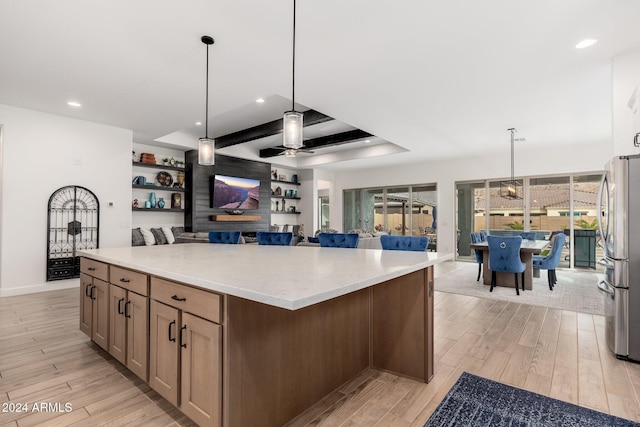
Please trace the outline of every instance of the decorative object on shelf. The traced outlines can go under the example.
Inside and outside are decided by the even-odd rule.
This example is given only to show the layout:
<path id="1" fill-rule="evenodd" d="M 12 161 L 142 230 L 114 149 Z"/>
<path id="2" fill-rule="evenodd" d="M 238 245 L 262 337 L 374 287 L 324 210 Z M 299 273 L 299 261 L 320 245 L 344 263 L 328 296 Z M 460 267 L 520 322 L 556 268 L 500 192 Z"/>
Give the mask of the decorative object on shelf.
<path id="1" fill-rule="evenodd" d="M 282 194 L 282 190 L 280 186 L 276 187 L 274 194 L 277 196 L 280 196 Z"/>
<path id="2" fill-rule="evenodd" d="M 297 190 L 291 190 L 292 194 L 291 198 L 292 197 L 298 197 L 297 192 Z"/>
<path id="3" fill-rule="evenodd" d="M 138 179 L 137 184 L 142 185 L 146 185 L 146 178 L 143 176 L 139 176 Z"/>
<path id="4" fill-rule="evenodd" d="M 138 199 L 134 199 L 133 202 L 133 208 L 139 208 L 139 204 Z"/>
<path id="5" fill-rule="evenodd" d="M 226 210 L 224 211 L 230 215 L 240 215 L 244 214 L 244 211 L 239 209 L 236 209 L 232 210 Z"/>
<path id="6" fill-rule="evenodd" d="M 296 183 L 298 182 L 298 176 L 297 174 L 293 174 L 291 178 L 291 182 Z"/>
<path id="7" fill-rule="evenodd" d="M 160 186 L 165 187 L 171 186 L 172 182 L 173 184 L 173 178 L 168 172 L 162 171 L 157 174 L 156 179 Z"/>
<path id="8" fill-rule="evenodd" d="M 153 208 L 157 207 L 156 206 L 156 196 L 154 192 L 151 192 L 149 198 L 150 207 Z"/>
<path id="9" fill-rule="evenodd" d="M 288 209 L 289 212 L 294 213 L 296 212 L 296 207 L 294 206 L 290 206 Z"/>
<path id="10" fill-rule="evenodd" d="M 132 150 L 132 161 L 135 162 L 137 161 L 137 159 L 135 150 Z"/>
<path id="11" fill-rule="evenodd" d="M 286 201 L 283 197 L 282 202 L 282 212 L 285 212 L 285 209 Z"/>
<path id="12" fill-rule="evenodd" d="M 276 201 L 275 204 L 275 211 L 277 212 L 279 209 L 279 201 Z"/>
<path id="13" fill-rule="evenodd" d="M 151 209 L 151 203 L 148 199 L 146 202 L 145 200 L 145 208 L 149 209 L 150 207 Z"/>
<path id="14" fill-rule="evenodd" d="M 205 110 L 205 137 L 199 139 L 198 162 L 201 165 L 208 165 L 206 166 L 214 165 L 215 161 L 215 144 L 214 140 L 208 137 L 208 115 L 209 83 L 209 46 L 214 43 L 214 39 L 209 36 L 202 36 L 201 40 L 206 46 L 206 82 L 205 103 L 206 101 Z"/>
<path id="15" fill-rule="evenodd" d="M 172 166 L 176 166 L 176 160 L 172 157 L 173 158 L 169 159 L 169 164 Z"/>
<path id="16" fill-rule="evenodd" d="M 171 208 L 174 209 L 180 209 L 181 207 L 181 194 L 179 193 L 172 193 L 171 200 Z"/>
<path id="17" fill-rule="evenodd" d="M 291 110 L 284 113 L 283 120 L 283 146 L 288 149 L 286 155 L 290 156 L 291 154 L 295 157 L 295 151 L 303 147 L 303 113 L 299 112 L 295 110 L 295 55 L 296 51 L 295 47 L 296 35 L 296 0 L 293 0 L 293 26 L 292 49 L 293 53 L 292 58 L 292 103 Z"/>
<path id="18" fill-rule="evenodd" d="M 176 161 L 176 167 L 184 168 L 185 164 L 185 163 L 185 162 L 180 160 Z"/>
<path id="19" fill-rule="evenodd" d="M 508 131 L 510 132 L 511 154 L 511 177 L 510 181 L 502 181 L 500 184 L 500 197 L 512 200 L 517 199 L 522 199 L 522 184 L 514 178 L 514 149 L 515 133 L 517 132 L 515 128 L 509 128 Z M 524 141 L 524 138 L 518 138 L 517 141 Z"/>
<path id="20" fill-rule="evenodd" d="M 179 171 L 177 175 L 177 181 L 179 188 L 183 188 L 184 183 L 185 179 L 185 172 L 183 171 Z"/>
<path id="21" fill-rule="evenodd" d="M 165 207 L 165 202 L 163 198 L 159 198 L 157 204 L 158 207 L 162 209 Z"/>
<path id="22" fill-rule="evenodd" d="M 153 164 L 153 165 L 157 164 L 156 162 L 155 155 L 151 153 L 141 153 L 140 160 L 141 163 L 149 164 Z"/>
<path id="23" fill-rule="evenodd" d="M 283 174 L 280 174 L 279 177 L 279 179 L 277 180 L 282 181 L 287 181 L 287 176 Z"/>
<path id="24" fill-rule="evenodd" d="M 271 170 L 272 178 L 273 180 L 277 180 L 278 178 L 277 169 L 273 169 Z"/>
<path id="25" fill-rule="evenodd" d="M 291 189 L 286 189 L 285 192 L 285 197 L 292 197 L 292 193 L 293 194 Z"/>
<path id="26" fill-rule="evenodd" d="M 162 160 L 164 165 L 168 165 L 169 163 L 169 159 L 167 158 L 163 158 Z"/>

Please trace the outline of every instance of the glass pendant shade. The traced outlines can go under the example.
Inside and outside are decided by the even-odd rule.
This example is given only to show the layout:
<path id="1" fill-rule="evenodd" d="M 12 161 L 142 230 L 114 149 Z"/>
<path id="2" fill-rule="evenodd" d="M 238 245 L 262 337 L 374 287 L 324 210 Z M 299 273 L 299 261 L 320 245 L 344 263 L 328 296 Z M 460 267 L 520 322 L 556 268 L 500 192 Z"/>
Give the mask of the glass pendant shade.
<path id="1" fill-rule="evenodd" d="M 288 111 L 284 113 L 283 122 L 283 147 L 291 149 L 299 149 L 303 147 L 303 113 L 295 111 Z"/>
<path id="2" fill-rule="evenodd" d="M 519 181 L 515 180 L 509 181 L 504 181 L 500 183 L 500 197 L 513 200 L 519 199 L 523 199 L 522 192 L 522 185 Z"/>
<path id="3" fill-rule="evenodd" d="M 214 150 L 214 139 L 205 137 L 203 138 L 199 138 L 198 159 L 198 164 L 209 166 L 214 165 L 215 161 Z"/>

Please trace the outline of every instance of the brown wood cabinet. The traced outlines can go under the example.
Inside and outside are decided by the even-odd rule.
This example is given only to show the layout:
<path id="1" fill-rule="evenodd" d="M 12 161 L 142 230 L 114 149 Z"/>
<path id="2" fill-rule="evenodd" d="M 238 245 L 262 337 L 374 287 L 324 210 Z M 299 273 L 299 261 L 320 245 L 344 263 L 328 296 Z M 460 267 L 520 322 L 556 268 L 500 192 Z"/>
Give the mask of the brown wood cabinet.
<path id="1" fill-rule="evenodd" d="M 148 381 L 149 323 L 148 275 L 116 266 L 109 265 L 110 287 L 110 313 L 109 332 L 110 342 L 109 353 L 143 380 Z"/>
<path id="2" fill-rule="evenodd" d="M 222 377 L 222 326 L 214 322 L 191 313 L 191 302 L 195 311 L 217 319 L 219 315 L 220 301 L 219 295 L 194 289 L 188 286 L 161 279 L 151 278 L 149 385 L 161 395 L 176 406 L 200 426 L 217 426 L 221 425 Z M 209 310 L 206 310 L 205 304 L 209 304 Z"/>
<path id="3" fill-rule="evenodd" d="M 108 351 L 109 349 L 109 295 L 108 270 L 107 264 L 83 258 L 81 259 L 80 290 L 80 330 L 86 334 L 97 344 Z"/>

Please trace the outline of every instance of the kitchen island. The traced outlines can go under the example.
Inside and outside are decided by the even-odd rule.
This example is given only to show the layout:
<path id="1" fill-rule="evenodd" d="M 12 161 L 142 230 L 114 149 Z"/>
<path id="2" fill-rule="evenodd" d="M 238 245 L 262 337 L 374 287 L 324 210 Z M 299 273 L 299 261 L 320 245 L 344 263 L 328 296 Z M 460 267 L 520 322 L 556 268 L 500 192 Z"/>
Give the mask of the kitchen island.
<path id="1" fill-rule="evenodd" d="M 111 353 L 124 353 L 119 360 L 148 382 L 152 387 L 200 425 L 251 426 L 281 426 L 365 369 L 374 367 L 428 383 L 433 374 L 433 266 L 452 257 L 432 252 L 357 250 L 335 248 L 245 245 L 181 244 L 182 245 L 96 249 L 81 252 L 81 328 Z M 148 342 L 142 347 L 146 302 L 147 306 L 146 326 Z M 148 353 L 148 366 L 144 366 L 144 348 Z M 120 317 L 126 325 L 117 329 Z M 110 303 L 101 305 L 100 298 Z M 120 337 L 113 330 L 122 330 Z"/>

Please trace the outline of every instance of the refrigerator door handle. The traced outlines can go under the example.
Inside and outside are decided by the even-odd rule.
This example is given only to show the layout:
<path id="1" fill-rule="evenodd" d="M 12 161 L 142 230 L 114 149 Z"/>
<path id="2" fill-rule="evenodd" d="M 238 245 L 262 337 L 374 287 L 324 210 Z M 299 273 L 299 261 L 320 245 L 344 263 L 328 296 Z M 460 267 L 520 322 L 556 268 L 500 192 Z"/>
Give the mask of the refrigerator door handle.
<path id="1" fill-rule="evenodd" d="M 605 185 L 608 185 L 607 180 L 607 171 L 602 176 L 598 192 L 596 205 L 597 207 L 597 214 L 596 212 L 597 219 L 597 223 L 601 238 L 600 240 L 606 244 L 608 240 L 608 236 L 603 228 L 602 217 L 603 206 L 602 204 L 603 200 L 602 199 L 604 191 Z M 607 213 L 608 216 L 608 210 Z M 608 223 L 608 217 L 607 220 Z"/>
<path id="2" fill-rule="evenodd" d="M 610 262 L 607 258 L 601 258 L 597 260 L 597 262 L 598 264 L 603 266 L 607 268 L 614 268 L 614 263 Z"/>
<path id="3" fill-rule="evenodd" d="M 605 293 L 610 295 L 614 295 L 614 291 L 611 287 L 605 280 L 601 280 L 597 285 L 599 290 Z"/>

